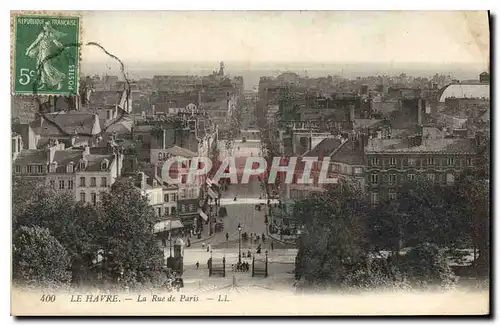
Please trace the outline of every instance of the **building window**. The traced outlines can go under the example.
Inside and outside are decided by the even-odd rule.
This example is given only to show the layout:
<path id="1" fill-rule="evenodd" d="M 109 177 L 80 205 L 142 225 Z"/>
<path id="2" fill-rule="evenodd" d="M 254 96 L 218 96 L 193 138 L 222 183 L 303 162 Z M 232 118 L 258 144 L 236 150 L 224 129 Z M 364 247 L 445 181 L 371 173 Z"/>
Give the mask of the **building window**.
<path id="1" fill-rule="evenodd" d="M 73 173 L 74 171 L 74 164 L 71 162 L 70 162 L 67 167 L 67 173 Z"/>
<path id="2" fill-rule="evenodd" d="M 101 162 L 101 170 L 107 170 L 108 166 L 108 162 L 107 160 L 103 160 L 105 161 Z"/>
<path id="3" fill-rule="evenodd" d="M 396 182 L 397 177 L 396 174 L 390 174 L 389 177 L 389 184 L 395 184 Z"/>
<path id="4" fill-rule="evenodd" d="M 59 180 L 59 189 L 64 189 L 65 187 L 65 181 L 63 180 Z"/>
<path id="5" fill-rule="evenodd" d="M 21 166 L 19 165 L 15 165 L 15 173 L 21 173 Z"/>
<path id="6" fill-rule="evenodd" d="M 376 174 L 372 174 L 371 173 L 370 178 L 371 183 L 375 184 L 378 183 L 378 175 Z"/>
<path id="7" fill-rule="evenodd" d="M 51 174 L 52 173 L 56 172 L 57 164 L 58 163 L 51 163 L 50 166 L 49 171 L 50 169 Z"/>
<path id="8" fill-rule="evenodd" d="M 467 158 L 467 164 L 468 166 L 472 166 L 474 165 L 474 161 L 473 158 Z"/>
<path id="9" fill-rule="evenodd" d="M 55 180 L 50 180 L 50 188 L 55 189 Z"/>
<path id="10" fill-rule="evenodd" d="M 169 195 L 168 194 L 164 194 L 164 202 L 169 202 Z"/>
<path id="11" fill-rule="evenodd" d="M 157 212 L 158 216 L 161 216 L 161 207 L 157 209 Z"/>
<path id="12" fill-rule="evenodd" d="M 95 193 L 91 193 L 91 201 L 94 206 L 97 204 L 97 194 Z"/>
<path id="13" fill-rule="evenodd" d="M 448 157 L 447 160 L 447 165 L 453 166 L 454 164 L 455 166 L 455 159 L 452 157 Z"/>
<path id="14" fill-rule="evenodd" d="M 73 189 L 74 187 L 74 181 L 73 180 L 69 180 L 68 183 L 68 189 Z"/>
<path id="15" fill-rule="evenodd" d="M 91 181 L 90 186 L 92 187 L 96 187 L 96 179 L 95 177 L 91 177 Z"/>
<path id="16" fill-rule="evenodd" d="M 397 196 L 397 194 L 395 190 L 394 189 L 390 189 L 388 195 L 389 199 L 391 200 L 395 200 Z"/>
<path id="17" fill-rule="evenodd" d="M 449 184 L 454 184 L 455 178 L 453 173 L 447 173 L 446 178 L 446 183 Z"/>
<path id="18" fill-rule="evenodd" d="M 86 182 L 85 177 L 80 177 L 80 187 L 84 187 L 86 186 Z"/>
<path id="19" fill-rule="evenodd" d="M 186 206 L 185 205 L 181 205 L 181 213 L 185 213 L 186 211 Z"/>
<path id="20" fill-rule="evenodd" d="M 176 213 L 176 207 L 172 207 L 171 210 L 171 215 L 175 215 Z"/>
<path id="21" fill-rule="evenodd" d="M 415 181 L 416 179 L 416 178 L 415 174 L 408 174 L 408 180 L 411 181 Z"/>
<path id="22" fill-rule="evenodd" d="M 33 171 L 33 169 L 31 165 L 28 165 L 27 168 L 27 173 L 32 173 Z"/>
<path id="23" fill-rule="evenodd" d="M 86 166 L 85 162 L 83 161 L 81 162 L 80 163 L 80 170 L 83 171 L 85 170 Z"/>
<path id="24" fill-rule="evenodd" d="M 101 177 L 101 187 L 107 187 L 107 178 L 105 177 Z"/>
<path id="25" fill-rule="evenodd" d="M 390 164 L 391 166 L 395 166 L 396 164 L 396 158 L 392 157 L 390 159 Z"/>
<path id="26" fill-rule="evenodd" d="M 428 174 L 427 175 L 427 180 L 433 182 L 435 181 L 435 174 L 431 173 L 430 173 Z"/>
<path id="27" fill-rule="evenodd" d="M 84 202 L 82 203 L 86 202 L 86 194 L 83 192 L 81 192 L 80 195 L 80 202 Z"/>
<path id="28" fill-rule="evenodd" d="M 428 157 L 427 160 L 427 165 L 434 165 L 435 163 L 434 157 Z"/>
<path id="29" fill-rule="evenodd" d="M 371 161 L 371 165 L 373 166 L 377 166 L 379 163 L 379 159 L 375 157 L 376 158 L 372 158 Z"/>
<path id="30" fill-rule="evenodd" d="M 378 203 L 378 193 L 374 192 L 373 191 L 370 195 L 370 200 L 371 204 L 375 205 L 376 204 Z"/>
<path id="31" fill-rule="evenodd" d="M 362 168 L 358 167 L 354 168 L 354 174 L 359 175 L 357 174 L 362 174 Z"/>
<path id="32" fill-rule="evenodd" d="M 414 158 L 409 158 L 408 161 L 408 165 L 411 166 L 416 166 L 416 159 Z"/>
<path id="33" fill-rule="evenodd" d="M 173 202 L 177 201 L 177 194 L 172 194 L 171 197 L 171 201 Z"/>
<path id="34" fill-rule="evenodd" d="M 43 173 L 43 165 L 38 165 L 37 168 L 37 173 L 39 173 L 39 174 Z"/>

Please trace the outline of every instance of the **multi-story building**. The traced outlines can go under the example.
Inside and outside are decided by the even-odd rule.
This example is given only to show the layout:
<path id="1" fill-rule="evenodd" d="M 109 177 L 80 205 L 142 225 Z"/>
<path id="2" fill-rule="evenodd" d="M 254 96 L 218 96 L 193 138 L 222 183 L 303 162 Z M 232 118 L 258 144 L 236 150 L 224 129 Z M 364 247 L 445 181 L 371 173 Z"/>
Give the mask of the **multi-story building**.
<path id="1" fill-rule="evenodd" d="M 191 163 L 191 159 L 197 157 L 197 153 L 192 152 L 186 149 L 174 146 L 164 149 L 151 149 L 151 155 L 150 162 L 158 167 L 155 169 L 161 170 L 165 161 L 173 157 L 183 157 L 189 160 L 184 164 L 173 164 L 170 169 L 170 175 L 172 179 L 179 177 L 181 181 L 178 185 L 178 195 L 180 200 L 189 199 L 199 199 L 200 195 L 200 189 L 204 182 L 204 178 L 200 176 L 196 176 L 193 182 L 187 182 L 187 177 Z M 158 175 L 163 177 L 161 173 L 164 171 L 159 171 Z M 166 181 L 164 177 L 164 181 Z"/>
<path id="2" fill-rule="evenodd" d="M 425 134 L 420 133 L 406 138 L 392 139 L 369 139 L 365 151 L 365 179 L 366 191 L 369 196 L 371 203 L 375 204 L 386 199 L 396 199 L 399 190 L 403 185 L 420 180 L 426 180 L 444 185 L 453 185 L 456 179 L 464 168 L 474 166 L 476 158 L 476 143 L 475 139 L 453 138 L 427 138 Z"/>
<path id="3" fill-rule="evenodd" d="M 177 202 L 177 216 L 182 223 L 184 227 L 201 227 L 201 223 L 199 211 L 200 205 L 200 201 L 197 199 L 179 199 Z"/>
<path id="4" fill-rule="evenodd" d="M 339 180 L 346 180 L 357 185 L 361 189 L 365 189 L 364 166 L 365 168 L 364 155 L 364 148 L 368 140 L 367 134 L 358 133 L 348 134 L 348 139 L 342 139 L 341 143 L 330 155 L 330 170 L 332 174 L 336 175 Z"/>
<path id="5" fill-rule="evenodd" d="M 142 194 L 148 198 L 149 203 L 153 208 L 155 212 L 156 216 L 161 217 L 164 215 L 164 206 L 163 187 L 162 182 L 156 179 L 155 177 L 145 173 L 146 172 L 138 172 L 136 176 L 135 183 L 136 187 L 140 189 Z"/>
<path id="6" fill-rule="evenodd" d="M 99 194 L 103 191 L 107 191 L 121 173 L 121 166 L 122 156 L 119 150 L 108 147 L 104 148 L 96 147 L 91 149 L 90 147 L 65 149 L 64 143 L 54 140 L 49 141 L 45 149 L 27 149 L 19 151 L 14 157 L 13 164 L 13 173 L 15 177 L 34 179 L 60 192 L 69 192 L 76 201 L 89 202 L 95 205 L 99 202 Z"/>
<path id="7" fill-rule="evenodd" d="M 169 217 L 177 217 L 177 206 L 179 187 L 176 185 L 164 185 L 163 188 L 163 204 L 164 202 L 163 209 L 163 215 Z"/>
<path id="8" fill-rule="evenodd" d="M 132 176 L 134 179 L 135 186 L 141 190 L 144 195 L 148 197 L 150 203 L 153 207 L 157 216 L 168 219 L 176 217 L 177 211 L 178 191 L 179 187 L 176 185 L 166 183 L 161 177 L 161 166 L 144 163 L 139 163 L 135 169 L 127 169 L 127 175 Z"/>
<path id="9" fill-rule="evenodd" d="M 74 186 L 76 191 L 75 193 L 76 199 L 82 202 L 89 202 L 95 206 L 100 200 L 99 196 L 101 192 L 108 192 L 110 187 L 121 174 L 123 156 L 120 152 L 109 147 L 103 148 L 97 147 L 93 148 L 85 147 L 82 151 L 81 156 L 77 162 L 72 161 L 68 164 L 76 165 Z"/>

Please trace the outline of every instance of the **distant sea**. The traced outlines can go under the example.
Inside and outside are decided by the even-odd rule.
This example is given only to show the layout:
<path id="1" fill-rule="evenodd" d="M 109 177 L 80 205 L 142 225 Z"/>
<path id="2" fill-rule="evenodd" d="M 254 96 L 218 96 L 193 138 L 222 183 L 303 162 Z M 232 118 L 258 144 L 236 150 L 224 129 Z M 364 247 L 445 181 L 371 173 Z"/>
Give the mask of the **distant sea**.
<path id="1" fill-rule="evenodd" d="M 273 63 L 260 62 L 256 63 L 234 62 L 225 62 L 225 74 L 231 76 L 243 76 L 246 90 L 250 90 L 258 85 L 260 77 L 265 76 L 269 77 L 278 75 L 284 72 L 293 72 L 310 78 L 332 76 L 340 76 L 351 79 L 358 77 L 376 76 L 380 75 L 395 76 L 403 73 L 415 77 L 430 77 L 437 73 L 440 74 L 451 75 L 453 79 L 463 80 L 472 79 L 478 79 L 478 74 L 487 69 L 486 64 L 457 64 L 451 63 L 439 64 L 405 63 L 298 63 L 277 62 Z M 124 62 L 125 71 L 131 79 L 150 78 L 156 75 L 208 75 L 219 68 L 219 62 L 162 62 L 156 63 Z M 120 75 L 118 62 L 82 62 L 82 74 L 87 75 L 102 74 Z"/>

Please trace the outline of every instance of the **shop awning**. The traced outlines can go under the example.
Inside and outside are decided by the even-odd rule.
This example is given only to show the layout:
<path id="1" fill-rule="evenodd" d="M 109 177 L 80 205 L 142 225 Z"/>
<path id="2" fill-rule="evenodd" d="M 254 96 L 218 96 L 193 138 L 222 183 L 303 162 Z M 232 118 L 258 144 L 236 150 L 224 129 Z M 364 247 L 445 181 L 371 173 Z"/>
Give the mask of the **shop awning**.
<path id="1" fill-rule="evenodd" d="M 203 221 L 208 221 L 208 217 L 200 208 L 199 213 L 199 215 L 205 220 Z"/>
<path id="2" fill-rule="evenodd" d="M 213 190 L 210 188 L 208 188 L 208 192 L 209 196 L 213 199 L 217 199 L 218 198 L 218 194 Z"/>
<path id="3" fill-rule="evenodd" d="M 165 231 L 169 231 L 175 229 L 183 228 L 184 226 L 180 220 L 174 219 L 176 220 L 167 220 L 159 222 L 154 225 L 154 233 L 164 232 Z"/>

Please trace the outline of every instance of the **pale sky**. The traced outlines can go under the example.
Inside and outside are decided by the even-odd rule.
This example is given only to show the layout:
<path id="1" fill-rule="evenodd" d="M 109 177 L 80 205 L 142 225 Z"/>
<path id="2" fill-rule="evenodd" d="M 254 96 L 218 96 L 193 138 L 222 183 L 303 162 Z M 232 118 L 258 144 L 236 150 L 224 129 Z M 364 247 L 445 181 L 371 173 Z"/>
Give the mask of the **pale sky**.
<path id="1" fill-rule="evenodd" d="M 97 11 L 93 12 L 82 12 L 83 42 L 96 41 L 125 62 L 204 61 L 289 62 L 319 62 L 428 63 L 489 63 L 489 35 L 487 12 L 426 12 L 422 11 L 390 12 L 357 12 L 311 11 L 307 12 L 249 11 L 188 12 L 182 11 Z M 82 52 L 84 62 L 103 61 L 106 56 L 99 49 L 85 47 Z"/>

